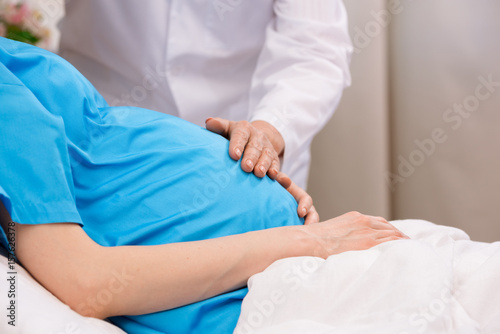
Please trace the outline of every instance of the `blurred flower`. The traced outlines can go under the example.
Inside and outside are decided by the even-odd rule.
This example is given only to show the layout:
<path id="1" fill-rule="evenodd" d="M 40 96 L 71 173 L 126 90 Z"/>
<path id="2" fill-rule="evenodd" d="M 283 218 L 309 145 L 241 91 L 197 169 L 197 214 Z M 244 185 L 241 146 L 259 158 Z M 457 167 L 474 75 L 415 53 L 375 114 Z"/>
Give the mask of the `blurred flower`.
<path id="1" fill-rule="evenodd" d="M 11 0 L 0 0 L 0 35 L 11 39 L 39 46 L 43 47 L 49 44 L 50 38 L 50 30 L 45 27 L 40 23 L 43 22 L 43 16 L 38 10 L 32 10 L 27 3 L 19 1 L 14 2 Z"/>
<path id="2" fill-rule="evenodd" d="M 9 24 L 18 25 L 22 25 L 30 15 L 30 10 L 27 4 L 25 3 L 21 3 L 16 5 L 12 4 L 8 4 L 5 19 Z"/>

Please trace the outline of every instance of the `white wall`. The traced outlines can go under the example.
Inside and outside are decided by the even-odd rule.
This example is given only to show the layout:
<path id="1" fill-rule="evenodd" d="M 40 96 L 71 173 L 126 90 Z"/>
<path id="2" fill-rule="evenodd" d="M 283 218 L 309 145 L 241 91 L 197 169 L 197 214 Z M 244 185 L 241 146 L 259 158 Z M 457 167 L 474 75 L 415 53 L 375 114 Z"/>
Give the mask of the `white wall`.
<path id="1" fill-rule="evenodd" d="M 329 123 L 313 142 L 311 170 L 308 189 L 322 218 L 330 218 L 352 210 L 356 210 L 364 213 L 388 217 L 390 213 L 390 192 L 383 178 L 384 173 L 389 171 L 388 86 L 388 73 L 386 64 L 388 59 L 387 38 L 387 30 L 376 23 L 370 12 L 374 10 L 378 11 L 384 8 L 385 0 L 357 1 L 344 1 L 350 17 L 350 28 L 355 48 L 351 68 L 353 85 L 345 91 L 341 104 Z M 371 38 L 363 32 L 374 27 Z"/>
<path id="2" fill-rule="evenodd" d="M 415 144 L 415 140 L 426 140 L 431 148 L 431 132 L 442 128 L 444 143 L 435 143 L 435 149 L 429 151 L 422 163 L 403 183 L 398 185 L 393 197 L 394 217 L 421 217 L 438 223 L 460 227 L 465 230 L 475 239 L 489 241 L 500 240 L 500 219 L 498 213 L 500 202 L 500 92 L 500 1 L 443 0 L 437 1 L 426 0 L 422 1 L 402 1 L 406 8 L 395 20 L 390 39 L 393 46 L 391 50 L 391 113 L 393 121 L 393 166 L 396 171 L 399 155 L 408 159 L 412 153 L 414 162 L 419 162 L 417 158 L 419 148 Z M 488 76 L 498 83 L 491 93 L 486 87 L 477 89 Z"/>
<path id="3" fill-rule="evenodd" d="M 442 224 L 460 227 L 470 234 L 473 239 L 487 241 L 500 240 L 500 220 L 497 213 L 500 202 L 500 154 L 500 87 L 492 87 L 493 93 L 480 88 L 481 100 L 474 98 L 480 77 L 500 82 L 500 2 L 489 1 L 451 0 L 388 1 L 389 4 L 400 3 L 386 29 L 383 17 L 375 15 L 383 5 L 384 1 L 350 0 L 346 2 L 351 21 L 351 33 L 358 45 L 365 44 L 357 28 L 375 28 L 374 22 L 380 22 L 381 32 L 373 37 L 370 44 L 355 55 L 352 64 L 353 86 L 347 90 L 339 110 L 313 144 L 313 162 L 309 188 L 323 219 L 352 209 L 393 218 L 423 218 Z M 470 104 L 462 115 L 447 110 L 465 102 Z M 384 180 L 389 169 L 384 154 L 390 157 L 393 188 Z M 416 142 L 427 144 L 422 150 Z"/>

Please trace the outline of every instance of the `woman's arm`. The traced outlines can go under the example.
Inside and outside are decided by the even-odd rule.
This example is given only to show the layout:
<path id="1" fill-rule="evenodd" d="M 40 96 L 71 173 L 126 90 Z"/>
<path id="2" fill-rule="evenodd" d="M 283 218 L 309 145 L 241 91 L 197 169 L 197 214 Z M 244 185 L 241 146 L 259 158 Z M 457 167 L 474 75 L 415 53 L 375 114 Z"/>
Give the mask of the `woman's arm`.
<path id="1" fill-rule="evenodd" d="M 16 255 L 24 266 L 39 282 L 60 299 L 82 315 L 103 318 L 111 316 L 144 314 L 177 307 L 201 300 L 244 286 L 250 276 L 261 271 L 278 259 L 295 256 L 319 256 L 325 258 L 330 255 L 350 250 L 362 250 L 386 241 L 400 239 L 406 237 L 382 218 L 372 217 L 353 212 L 319 224 L 283 227 L 200 241 L 151 246 L 134 246 L 102 247 L 89 238 L 78 224 L 61 223 L 38 225 L 16 225 Z"/>

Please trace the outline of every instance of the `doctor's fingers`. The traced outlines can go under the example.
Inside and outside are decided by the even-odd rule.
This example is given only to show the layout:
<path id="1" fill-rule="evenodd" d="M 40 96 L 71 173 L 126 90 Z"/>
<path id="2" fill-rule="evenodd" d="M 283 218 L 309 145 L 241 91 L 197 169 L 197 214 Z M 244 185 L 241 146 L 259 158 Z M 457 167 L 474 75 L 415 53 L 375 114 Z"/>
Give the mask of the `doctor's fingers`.
<path id="1" fill-rule="evenodd" d="M 319 214 L 314 206 L 315 205 L 312 205 L 307 214 L 305 218 L 305 220 L 304 224 L 306 225 L 315 224 L 320 222 L 320 219 Z"/>
<path id="2" fill-rule="evenodd" d="M 228 138 L 229 131 L 230 129 L 231 121 L 225 119 L 219 118 L 214 118 L 210 117 L 206 119 L 205 123 L 207 130 L 216 133 L 225 137 Z"/>
<path id="3" fill-rule="evenodd" d="M 208 130 L 218 134 L 230 140 L 229 149 L 229 156 L 234 160 L 239 160 L 243 152 L 244 144 L 242 145 L 232 138 L 231 134 L 232 132 L 238 124 L 238 122 L 230 121 L 229 120 L 217 117 L 209 117 L 205 122 L 205 126 Z M 240 134 L 240 138 L 243 134 Z"/>
<path id="4" fill-rule="evenodd" d="M 267 173 L 272 179 L 276 178 L 279 172 L 280 165 L 278 155 L 271 142 L 262 131 L 255 127 L 247 121 L 231 121 L 219 118 L 208 118 L 206 121 L 206 128 L 215 133 L 222 135 L 230 140 L 229 153 L 232 159 L 239 160 L 243 153 L 243 158 L 241 164 L 243 170 L 247 172 L 254 172 L 257 177 L 264 177 Z"/>
<path id="5" fill-rule="evenodd" d="M 234 160 L 239 160 L 250 137 L 250 132 L 249 123 L 245 121 L 237 122 L 224 119 L 220 118 L 215 118 L 209 117 L 205 122 L 207 130 L 211 131 L 220 135 L 230 140 L 229 155 Z"/>
<path id="6" fill-rule="evenodd" d="M 262 131 L 250 125 L 250 136 L 244 150 L 241 164 L 244 171 L 249 172 L 253 170 L 255 175 L 259 177 L 264 177 L 270 170 L 270 177 L 274 178 L 278 175 L 279 167 L 279 160 L 278 155 L 270 141 Z"/>
<path id="7" fill-rule="evenodd" d="M 254 128 L 249 122 L 245 121 L 240 121 L 236 122 L 231 122 L 229 129 L 229 137 L 230 141 L 229 148 L 229 153 L 231 157 L 235 160 L 239 160 L 243 154 L 242 169 L 247 172 L 251 172 L 253 169 L 257 161 L 252 161 L 252 164 L 250 165 L 245 161 L 245 157 L 244 155 L 248 145 L 253 135 Z M 248 167 L 243 168 L 245 164 Z"/>
<path id="8" fill-rule="evenodd" d="M 262 148 L 261 154 L 255 167 L 254 172 L 258 177 L 263 177 L 267 174 L 272 179 L 276 179 L 279 173 L 279 159 L 277 154 L 269 141 L 269 147 Z"/>
<path id="9" fill-rule="evenodd" d="M 283 172 L 279 172 L 276 178 L 277 181 L 294 197 L 298 204 L 297 211 L 299 217 L 305 217 L 305 225 L 313 224 L 319 222 L 319 215 L 316 209 L 313 204 L 313 200 L 311 196 L 303 189 L 298 186 Z"/>
<path id="10" fill-rule="evenodd" d="M 305 225 L 314 223 L 319 222 L 319 216 L 313 204 L 313 199 L 306 191 L 295 184 L 291 180 L 287 175 L 282 172 L 280 172 L 276 180 L 294 197 L 298 204 L 297 213 L 300 218 L 306 217 Z"/>
<path id="11" fill-rule="evenodd" d="M 281 186 L 288 190 L 288 189 L 293 183 L 289 176 L 283 172 L 279 172 L 275 180 L 279 182 Z"/>

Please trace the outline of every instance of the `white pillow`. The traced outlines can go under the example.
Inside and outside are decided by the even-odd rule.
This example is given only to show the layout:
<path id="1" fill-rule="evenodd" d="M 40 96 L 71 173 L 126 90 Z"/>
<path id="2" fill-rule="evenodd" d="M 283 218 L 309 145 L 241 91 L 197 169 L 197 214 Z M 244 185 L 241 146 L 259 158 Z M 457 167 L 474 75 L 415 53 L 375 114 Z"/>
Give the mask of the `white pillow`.
<path id="1" fill-rule="evenodd" d="M 51 334 L 82 334 L 86 333 L 101 334 L 119 334 L 125 332 L 113 325 L 105 321 L 81 316 L 59 300 L 42 286 L 20 265 L 16 263 L 13 270 L 8 266 L 5 248 L 0 246 L 0 333 L 4 334 L 11 333 L 23 333 L 32 334 L 36 333 Z M 9 325 L 11 320 L 9 308 L 11 301 L 15 301 L 15 321 L 15 326 Z M 15 299 L 8 291 L 12 288 L 8 279 L 15 275 L 14 286 Z M 14 275 L 8 273 L 13 271 L 18 273 Z"/>

